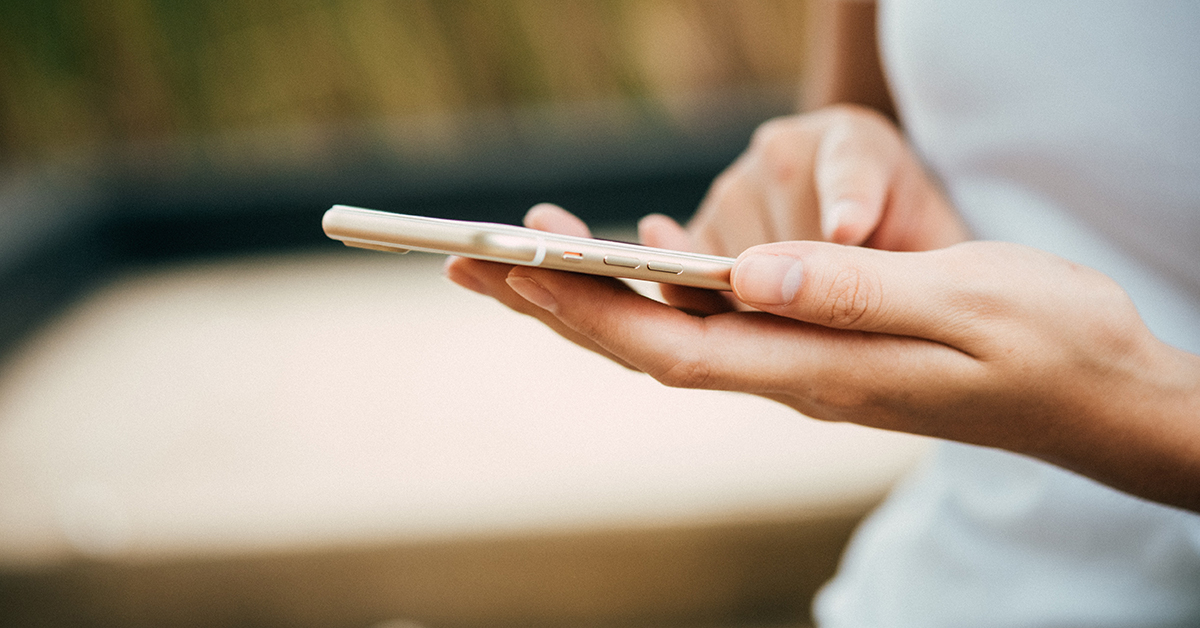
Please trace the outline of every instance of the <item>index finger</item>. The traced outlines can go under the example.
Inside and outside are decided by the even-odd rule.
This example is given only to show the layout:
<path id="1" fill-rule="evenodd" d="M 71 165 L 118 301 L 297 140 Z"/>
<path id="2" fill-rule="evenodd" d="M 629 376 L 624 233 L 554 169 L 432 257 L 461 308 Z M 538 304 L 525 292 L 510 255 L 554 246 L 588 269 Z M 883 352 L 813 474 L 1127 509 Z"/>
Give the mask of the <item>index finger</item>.
<path id="1" fill-rule="evenodd" d="M 570 329 L 668 386 L 740 391 L 761 394 L 792 394 L 807 390 L 841 390 L 856 386 L 861 390 L 888 389 L 898 393 L 915 370 L 962 368 L 966 356 L 938 343 L 897 336 L 834 329 L 759 312 L 734 312 L 699 318 L 632 292 L 620 290 L 596 278 L 520 266 L 512 271 L 537 284 L 551 299 L 538 302 Z M 874 381 L 891 373 L 889 381 Z"/>

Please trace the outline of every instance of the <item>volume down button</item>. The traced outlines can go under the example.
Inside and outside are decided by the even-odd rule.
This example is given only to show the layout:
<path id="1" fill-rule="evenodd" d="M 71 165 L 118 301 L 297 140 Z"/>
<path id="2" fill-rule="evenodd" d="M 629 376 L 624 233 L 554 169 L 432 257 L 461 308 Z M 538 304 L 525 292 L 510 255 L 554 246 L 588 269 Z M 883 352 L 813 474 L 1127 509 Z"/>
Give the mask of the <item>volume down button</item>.
<path id="1" fill-rule="evenodd" d="M 641 260 L 634 258 L 610 255 L 604 256 L 604 263 L 607 265 L 635 269 L 641 266 Z"/>
<path id="2" fill-rule="evenodd" d="M 679 264 L 652 260 L 647 262 L 647 268 L 652 271 L 674 274 L 681 274 L 683 271 L 683 266 Z"/>

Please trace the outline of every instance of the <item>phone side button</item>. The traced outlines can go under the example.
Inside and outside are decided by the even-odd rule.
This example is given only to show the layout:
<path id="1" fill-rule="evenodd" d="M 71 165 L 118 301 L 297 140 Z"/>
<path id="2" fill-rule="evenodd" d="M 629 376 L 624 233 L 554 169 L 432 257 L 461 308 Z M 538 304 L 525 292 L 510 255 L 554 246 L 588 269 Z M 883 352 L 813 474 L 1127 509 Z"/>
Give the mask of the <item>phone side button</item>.
<path id="1" fill-rule="evenodd" d="M 567 251 L 562 254 L 563 260 L 568 261 L 578 262 L 584 260 L 584 254 L 580 252 Z"/>
<path id="2" fill-rule="evenodd" d="M 351 247 L 393 253 L 406 254 L 412 250 L 399 247 L 376 243 L 348 240 L 342 241 L 346 246 Z"/>
<path id="3" fill-rule="evenodd" d="M 641 260 L 634 258 L 610 255 L 606 255 L 603 262 L 607 265 L 635 269 L 641 266 Z"/>
<path id="4" fill-rule="evenodd" d="M 682 265 L 674 263 L 655 261 L 647 261 L 647 268 L 652 271 L 674 274 L 680 274 L 684 271 Z"/>

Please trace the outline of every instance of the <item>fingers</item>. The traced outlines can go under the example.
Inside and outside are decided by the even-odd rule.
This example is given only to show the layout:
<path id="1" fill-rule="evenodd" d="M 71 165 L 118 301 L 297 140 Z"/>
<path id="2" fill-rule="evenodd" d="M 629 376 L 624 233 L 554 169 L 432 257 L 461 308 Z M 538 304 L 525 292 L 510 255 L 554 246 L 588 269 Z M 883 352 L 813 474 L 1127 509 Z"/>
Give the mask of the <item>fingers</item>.
<path id="1" fill-rule="evenodd" d="M 828 241 L 840 244 L 861 245 L 868 239 L 882 220 L 888 195 L 903 156 L 902 145 L 889 125 L 866 118 L 854 124 L 847 122 L 831 124 L 823 135 L 817 148 L 814 172 L 823 236 Z"/>
<path id="2" fill-rule="evenodd" d="M 971 327 L 963 323 L 968 311 L 957 306 L 970 300 L 963 288 L 963 271 L 986 283 L 987 278 L 955 261 L 957 252 L 949 250 L 920 253 L 898 253 L 812 242 L 786 242 L 755 247 L 743 253 L 733 268 L 731 281 L 736 298 L 758 309 L 797 320 L 837 329 L 908 336 L 936 341 L 970 353 L 975 338 L 966 331 Z"/>
<path id="3" fill-rule="evenodd" d="M 861 390 L 896 392 L 906 384 L 904 378 L 893 375 L 886 383 L 879 377 L 898 368 L 902 375 L 907 368 L 962 368 L 965 356 L 942 345 L 911 338 L 832 329 L 758 312 L 733 312 L 699 318 L 595 278 L 519 266 L 512 272 L 530 283 L 512 284 L 523 294 L 559 319 L 565 326 L 669 386 L 743 391 L 777 397 L 813 416 L 843 419 L 833 407 L 858 403 L 848 391 Z"/>
<path id="4" fill-rule="evenodd" d="M 771 224 L 773 217 L 766 204 L 761 185 L 757 179 L 752 165 L 743 157 L 715 180 L 688 226 L 690 238 L 701 253 L 734 257 L 750 245 L 777 240 L 777 229 Z"/>
<path id="5" fill-rule="evenodd" d="M 698 364 L 703 361 L 697 356 L 709 353 L 702 339 L 706 318 L 693 317 L 684 312 L 595 278 L 530 268 L 514 268 L 513 276 L 524 280 L 511 284 L 524 296 L 553 315 L 574 332 L 593 341 L 605 351 L 620 356 L 634 367 L 649 373 L 656 378 L 677 385 L 694 383 L 698 386 L 723 388 L 723 383 L 700 376 L 692 383 L 681 380 L 698 376 L 696 372 L 688 374 L 679 364 Z"/>
<path id="6" fill-rule="evenodd" d="M 714 183 L 688 228 L 701 252 L 735 256 L 750 246 L 776 241 L 819 240 L 891 250 L 926 250 L 948 246 L 968 238 L 967 230 L 892 123 L 877 113 L 861 107 L 838 106 L 809 114 L 776 119 L 759 126 L 747 150 Z"/>
<path id="7" fill-rule="evenodd" d="M 690 236 L 686 230 L 673 219 L 668 216 L 660 214 L 651 214 L 642 218 L 638 223 L 638 233 L 640 242 L 648 246 L 672 250 L 685 251 L 695 251 Z"/>
<path id="8" fill-rule="evenodd" d="M 542 203 L 532 207 L 526 214 L 524 218 L 524 225 L 529 228 L 566 235 L 581 237 L 591 237 L 590 229 L 582 220 L 561 207 L 547 203 Z"/>
<path id="9" fill-rule="evenodd" d="M 734 306 L 725 294 L 713 291 L 666 284 L 661 284 L 660 293 L 665 301 L 676 308 L 695 313 L 709 315 L 733 310 Z M 670 217 L 659 214 L 651 214 L 640 220 L 638 224 L 639 240 L 645 245 L 664 249 L 684 251 L 695 251 L 689 233 Z"/>
<path id="10" fill-rule="evenodd" d="M 815 160 L 814 174 L 824 239 L 830 242 L 896 251 L 917 251 L 943 248 L 970 239 L 969 231 L 956 212 L 907 146 L 896 127 L 877 113 L 857 107 L 837 107 L 823 113 L 830 120 L 820 140 Z"/>
<path id="11" fill-rule="evenodd" d="M 503 264 L 452 256 L 448 258 L 444 268 L 445 275 L 453 282 L 475 292 L 495 299 L 516 312 L 536 318 L 567 339 L 584 348 L 600 354 L 627 367 L 628 363 L 600 347 L 592 340 L 579 334 L 567 327 L 546 309 L 537 305 L 514 290 L 508 282 L 509 274 L 513 267 Z"/>
<path id="12" fill-rule="evenodd" d="M 775 241 L 822 239 L 843 244 L 861 245 L 869 239 L 883 218 L 888 197 L 902 159 L 906 156 L 899 134 L 883 117 L 860 108 L 839 107 L 804 116 L 793 116 L 769 121 L 758 128 L 746 152 L 715 181 L 691 226 L 697 240 L 713 253 L 735 256 L 750 246 Z"/>

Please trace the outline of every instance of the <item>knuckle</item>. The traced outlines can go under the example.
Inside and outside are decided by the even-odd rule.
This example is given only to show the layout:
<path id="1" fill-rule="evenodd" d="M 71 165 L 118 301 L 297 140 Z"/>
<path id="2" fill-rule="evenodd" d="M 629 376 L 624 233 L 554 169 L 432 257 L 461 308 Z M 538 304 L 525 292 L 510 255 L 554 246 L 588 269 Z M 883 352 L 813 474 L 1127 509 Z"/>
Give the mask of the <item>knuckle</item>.
<path id="1" fill-rule="evenodd" d="M 968 282 L 956 282 L 954 288 L 946 297 L 949 310 L 957 313 L 971 323 L 1006 320 L 1019 315 L 1019 304 L 1013 301 L 1006 276 L 997 276 L 996 269 L 1011 266 L 1011 260 L 1023 251 L 1018 245 L 1000 242 L 977 243 L 971 242 L 948 248 L 938 253 L 942 258 L 941 263 L 944 267 L 956 269 L 972 280 Z"/>
<path id="2" fill-rule="evenodd" d="M 880 390 L 878 381 L 867 381 L 862 377 L 853 373 L 839 372 L 829 374 L 815 385 L 809 395 L 812 402 L 821 409 L 822 414 L 842 420 L 862 420 L 868 417 L 877 415 L 888 404 L 884 392 Z"/>
<path id="3" fill-rule="evenodd" d="M 912 431 L 931 409 L 958 402 L 961 397 L 951 381 L 935 390 L 912 385 L 913 380 L 897 373 L 897 365 L 905 361 L 898 355 L 895 361 L 875 361 L 867 360 L 851 365 L 826 369 L 809 381 L 808 397 L 823 417 L 852 422 L 879 428 Z"/>
<path id="4" fill-rule="evenodd" d="M 1086 308 L 1091 314 L 1083 328 L 1085 335 L 1093 346 L 1102 348 L 1113 354 L 1125 354 L 1136 352 L 1143 341 L 1147 340 L 1146 327 L 1140 323 L 1140 316 L 1135 305 L 1123 288 L 1111 278 L 1095 270 L 1076 267 L 1076 271 L 1082 276 L 1082 287 L 1091 297 L 1090 307 Z"/>
<path id="5" fill-rule="evenodd" d="M 803 177 L 806 171 L 807 156 L 814 148 L 812 139 L 807 137 L 804 124 L 797 122 L 795 118 L 783 118 L 769 121 L 758 128 L 751 143 L 750 152 L 761 173 L 771 182 L 786 184 Z"/>
<path id="6" fill-rule="evenodd" d="M 891 121 L 881 113 L 874 109 L 860 105 L 845 103 L 840 103 L 831 106 L 827 109 L 830 123 L 832 125 L 855 125 L 893 127 Z"/>
<path id="7" fill-rule="evenodd" d="M 673 388 L 696 389 L 707 388 L 712 380 L 712 369 L 707 362 L 694 356 L 673 361 L 663 369 L 651 373 L 652 377 L 664 385 Z"/>
<path id="8" fill-rule="evenodd" d="M 833 386 L 823 390 L 813 400 L 830 415 L 838 417 L 862 417 L 868 408 L 874 408 L 873 399 L 860 391 L 850 389 L 844 386 Z"/>
<path id="9" fill-rule="evenodd" d="M 750 145 L 751 149 L 763 149 L 785 140 L 796 119 L 792 117 L 778 117 L 766 121 L 759 125 L 752 134 Z"/>
<path id="10" fill-rule="evenodd" d="M 818 310 L 818 323 L 831 327 L 844 328 L 860 326 L 877 308 L 880 289 L 864 272 L 854 267 L 848 267 L 839 270 L 829 283 L 823 295 L 824 299 Z"/>
<path id="11" fill-rule="evenodd" d="M 836 104 L 829 108 L 827 117 L 829 127 L 842 127 L 851 126 L 861 121 L 866 114 L 862 108 L 855 105 L 845 104 Z"/>
<path id="12" fill-rule="evenodd" d="M 886 155 L 892 154 L 901 149 L 903 142 L 902 136 L 894 124 L 882 114 L 871 109 L 855 105 L 837 105 L 828 112 L 823 131 L 822 150 L 826 153 L 835 154 L 863 146 L 869 147 L 873 154 Z"/>

